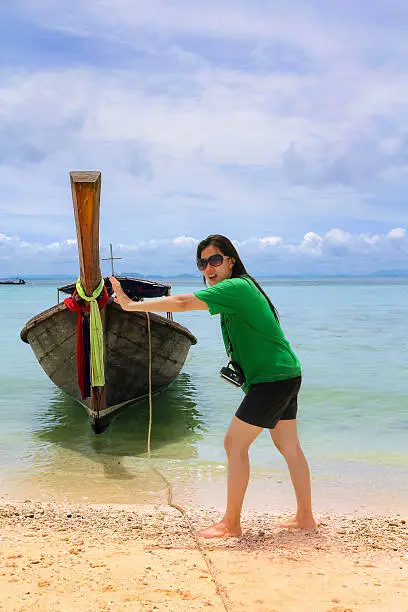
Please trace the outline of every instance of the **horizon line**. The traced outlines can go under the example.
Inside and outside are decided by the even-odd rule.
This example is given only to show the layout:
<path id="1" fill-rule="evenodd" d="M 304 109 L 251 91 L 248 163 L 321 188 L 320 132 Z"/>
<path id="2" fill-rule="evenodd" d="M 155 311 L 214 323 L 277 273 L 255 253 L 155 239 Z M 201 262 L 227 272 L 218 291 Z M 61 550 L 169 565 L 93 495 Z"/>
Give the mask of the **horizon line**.
<path id="1" fill-rule="evenodd" d="M 408 271 L 404 270 L 400 272 L 396 271 L 388 271 L 356 274 L 348 273 L 320 274 L 306 273 L 308 274 L 253 274 L 257 278 L 271 279 L 274 278 L 290 278 L 297 279 L 302 278 L 306 279 L 311 278 L 365 278 L 369 277 L 382 278 L 408 278 Z M 147 280 L 151 278 L 172 279 L 184 278 L 193 279 L 201 279 L 202 275 L 197 275 L 185 273 L 170 275 L 163 275 L 153 274 L 147 275 L 134 272 L 119 272 L 114 275 L 117 277 L 132 277 Z M 19 278 L 28 279 L 62 278 L 66 279 L 71 277 L 78 278 L 78 274 L 68 274 L 20 274 L 0 277 L 0 280 L 14 280 Z M 109 277 L 109 273 L 102 276 Z"/>

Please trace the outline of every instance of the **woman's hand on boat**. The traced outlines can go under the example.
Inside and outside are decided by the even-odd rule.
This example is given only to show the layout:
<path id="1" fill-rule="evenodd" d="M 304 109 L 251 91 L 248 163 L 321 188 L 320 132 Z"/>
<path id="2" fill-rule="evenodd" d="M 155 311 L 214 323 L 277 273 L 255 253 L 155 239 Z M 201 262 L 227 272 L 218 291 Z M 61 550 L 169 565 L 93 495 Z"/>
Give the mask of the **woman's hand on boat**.
<path id="1" fill-rule="evenodd" d="M 120 283 L 114 276 L 110 276 L 109 279 L 111 283 L 113 290 L 115 294 L 114 302 L 119 303 L 124 310 L 128 304 L 130 300 L 123 290 Z"/>
<path id="2" fill-rule="evenodd" d="M 109 277 L 115 296 L 114 301 L 120 305 L 125 311 L 150 312 L 181 312 L 191 310 L 209 310 L 208 305 L 193 294 L 168 296 L 150 299 L 147 301 L 132 301 L 124 292 L 119 281 L 113 276 Z"/>

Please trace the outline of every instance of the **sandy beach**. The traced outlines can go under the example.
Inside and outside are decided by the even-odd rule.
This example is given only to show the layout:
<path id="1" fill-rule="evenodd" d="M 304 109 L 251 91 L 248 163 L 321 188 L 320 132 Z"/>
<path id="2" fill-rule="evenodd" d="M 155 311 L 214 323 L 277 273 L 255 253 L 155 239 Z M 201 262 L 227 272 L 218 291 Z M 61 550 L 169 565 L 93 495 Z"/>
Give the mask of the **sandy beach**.
<path id="1" fill-rule="evenodd" d="M 319 527 L 316 533 L 286 531 L 276 527 L 281 515 L 252 511 L 244 513 L 244 536 L 228 540 L 200 540 L 199 547 L 185 517 L 178 510 L 167 505 L 106 505 L 21 501 L 2 498 L 0 505 L 0 609 L 7 611 L 33 610 L 70 612 L 74 610 L 101 611 L 109 610 L 172 611 L 193 610 L 277 612 L 344 612 L 373 611 L 408 612 L 408 517 L 400 515 L 388 516 L 318 515 Z M 220 512 L 210 509 L 188 508 L 188 515 L 193 531 L 218 518 Z"/>

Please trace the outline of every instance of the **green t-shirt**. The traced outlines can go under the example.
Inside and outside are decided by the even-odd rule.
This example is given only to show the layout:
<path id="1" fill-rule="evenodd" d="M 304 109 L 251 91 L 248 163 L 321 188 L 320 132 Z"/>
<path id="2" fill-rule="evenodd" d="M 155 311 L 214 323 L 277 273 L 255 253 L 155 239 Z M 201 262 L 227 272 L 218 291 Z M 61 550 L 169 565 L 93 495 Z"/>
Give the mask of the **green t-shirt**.
<path id="1" fill-rule="evenodd" d="M 227 353 L 232 349 L 231 356 L 232 361 L 236 361 L 243 370 L 246 382 L 242 388 L 246 392 L 251 384 L 289 379 L 301 375 L 300 363 L 291 348 L 265 297 L 248 277 L 239 277 L 224 280 L 211 287 L 194 292 L 194 295 L 207 304 L 211 315 L 221 314 L 221 326 L 224 343 Z"/>

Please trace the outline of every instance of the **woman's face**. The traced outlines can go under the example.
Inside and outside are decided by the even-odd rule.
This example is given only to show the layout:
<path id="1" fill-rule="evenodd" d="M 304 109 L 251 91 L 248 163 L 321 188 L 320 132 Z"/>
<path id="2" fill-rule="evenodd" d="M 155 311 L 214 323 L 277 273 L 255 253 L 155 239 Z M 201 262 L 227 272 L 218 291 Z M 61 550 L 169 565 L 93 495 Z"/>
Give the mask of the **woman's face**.
<path id="1" fill-rule="evenodd" d="M 206 269 L 202 271 L 209 285 L 214 285 L 226 279 L 231 278 L 233 266 L 236 261 L 232 258 L 223 255 L 224 258 L 222 264 L 218 266 L 211 265 L 211 263 L 207 263 Z M 206 259 L 215 254 L 224 255 L 217 247 L 210 245 L 202 250 L 201 255 L 201 259 Z"/>

